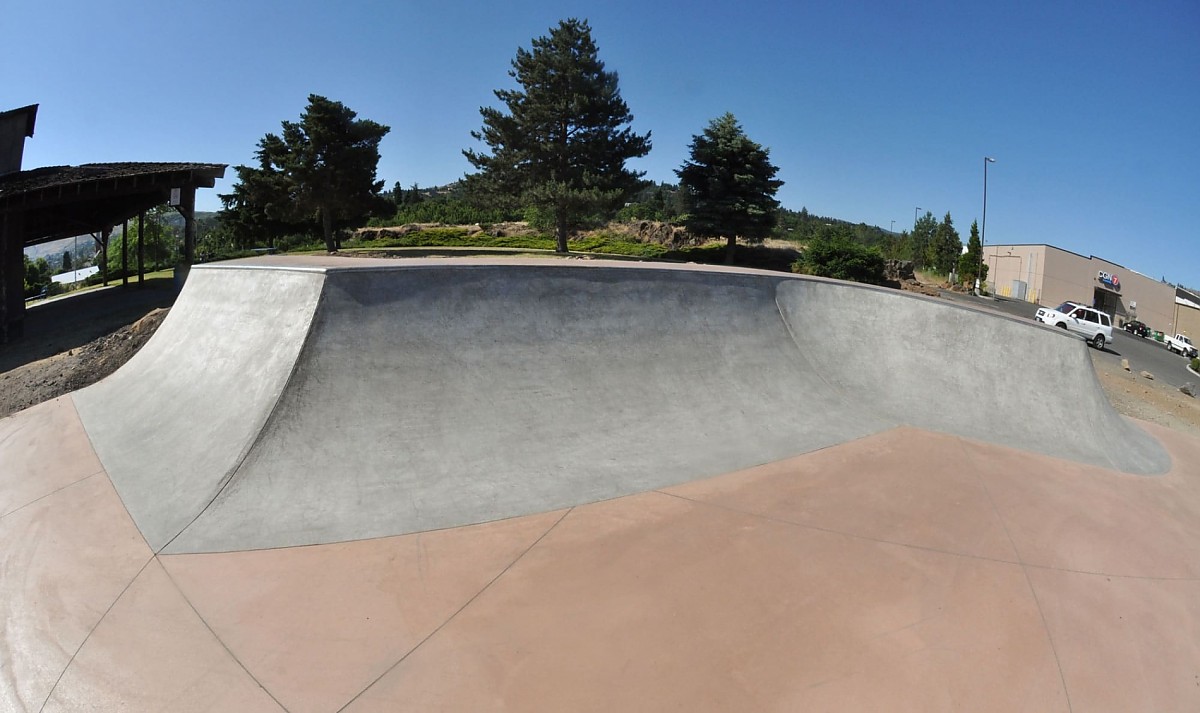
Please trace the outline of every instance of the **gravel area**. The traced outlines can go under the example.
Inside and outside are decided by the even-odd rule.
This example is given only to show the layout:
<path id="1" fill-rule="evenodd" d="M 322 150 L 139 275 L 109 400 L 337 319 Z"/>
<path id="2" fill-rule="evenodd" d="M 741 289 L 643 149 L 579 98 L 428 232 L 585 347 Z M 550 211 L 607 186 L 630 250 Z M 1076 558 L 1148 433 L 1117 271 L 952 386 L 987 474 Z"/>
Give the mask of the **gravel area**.
<path id="1" fill-rule="evenodd" d="M 1093 364 L 1100 381 L 1116 410 L 1124 415 L 1151 422 L 1200 437 L 1200 401 L 1163 382 L 1145 377 L 1136 371 L 1126 371 L 1119 362 L 1102 357 L 1093 351 Z M 1200 386 L 1200 377 L 1195 381 Z"/>

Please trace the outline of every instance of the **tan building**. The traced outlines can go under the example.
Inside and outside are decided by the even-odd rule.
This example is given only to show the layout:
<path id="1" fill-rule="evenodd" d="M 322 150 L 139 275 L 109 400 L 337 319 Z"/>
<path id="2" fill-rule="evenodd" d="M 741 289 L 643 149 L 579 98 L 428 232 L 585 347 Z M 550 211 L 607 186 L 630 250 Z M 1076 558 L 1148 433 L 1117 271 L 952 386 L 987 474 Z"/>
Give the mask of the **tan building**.
<path id="1" fill-rule="evenodd" d="M 1200 298 L 1182 290 L 1177 291 L 1192 298 L 1178 297 L 1175 286 L 1146 276 L 1112 262 L 1093 256 L 1085 256 L 1045 244 L 988 245 L 983 248 L 983 258 L 988 267 L 988 283 L 995 286 L 997 295 L 1027 301 L 1045 306 L 1055 306 L 1068 300 L 1096 307 L 1114 317 L 1114 325 L 1118 326 L 1137 318 L 1153 329 L 1169 334 L 1181 332 L 1194 337 L 1200 336 Z"/>
<path id="2" fill-rule="evenodd" d="M 1194 343 L 1200 342 L 1200 295 L 1179 288 L 1176 292 L 1175 307 L 1175 326 L 1174 331 L 1191 337 Z"/>

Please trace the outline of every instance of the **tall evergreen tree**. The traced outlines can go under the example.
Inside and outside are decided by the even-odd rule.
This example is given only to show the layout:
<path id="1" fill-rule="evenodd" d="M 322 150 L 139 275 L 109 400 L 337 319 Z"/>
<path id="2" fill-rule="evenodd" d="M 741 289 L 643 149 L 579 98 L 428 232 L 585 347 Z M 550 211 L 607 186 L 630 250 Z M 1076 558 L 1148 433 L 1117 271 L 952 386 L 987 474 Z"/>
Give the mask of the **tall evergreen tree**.
<path id="1" fill-rule="evenodd" d="M 969 284 L 973 284 L 977 278 L 982 282 L 986 279 L 988 266 L 981 261 L 982 248 L 978 225 L 978 221 L 973 221 L 970 230 L 969 238 L 966 252 L 960 256 L 958 264 L 958 271 L 962 279 Z"/>
<path id="2" fill-rule="evenodd" d="M 942 222 L 936 226 L 933 238 L 927 249 L 927 264 L 939 273 L 948 274 L 956 267 L 962 250 L 962 244 L 958 232 L 954 227 L 950 213 L 948 211 Z"/>
<path id="3" fill-rule="evenodd" d="M 316 95 L 310 95 L 308 104 L 299 122 L 283 121 L 281 135 L 269 134 L 259 141 L 257 152 L 259 168 L 236 166 L 239 181 L 231 194 L 221 196 L 225 209 L 221 218 L 237 230 L 261 230 L 277 236 L 285 225 L 303 229 L 318 225 L 329 252 L 335 251 L 334 226 L 361 224 L 367 216 L 381 209 L 383 181 L 376 181 L 380 141 L 391 129 L 373 121 L 356 118 L 358 114 L 341 103 Z"/>
<path id="4" fill-rule="evenodd" d="M 467 179 L 475 190 L 507 193 L 552 215 L 558 252 L 567 252 L 567 233 L 581 217 L 600 208 L 612 208 L 639 185 L 640 175 L 625 168 L 626 160 L 648 154 L 651 134 L 637 135 L 627 126 L 634 119 L 619 92 L 617 73 L 606 71 L 586 20 L 568 19 L 550 30 L 550 35 L 533 39 L 531 51 L 519 47 L 509 73 L 521 88 L 513 90 L 495 90 L 495 95 L 507 108 L 507 113 L 494 107 L 482 107 L 483 128 L 471 136 L 489 145 L 491 155 L 465 150 L 464 155 L 480 173 Z"/>
<path id="5" fill-rule="evenodd" d="M 910 236 L 910 244 L 911 258 L 916 268 L 925 267 L 928 263 L 929 246 L 933 243 L 938 226 L 938 222 L 928 210 L 923 217 L 918 219 Z"/>
<path id="6" fill-rule="evenodd" d="M 685 220 L 686 229 L 695 234 L 722 237 L 727 239 L 726 262 L 732 262 L 737 236 L 758 243 L 771 232 L 776 222 L 779 205 L 774 196 L 783 182 L 775 179 L 778 168 L 769 162 L 769 150 L 748 138 L 732 113 L 727 113 L 710 122 L 702 133 L 693 137 L 690 147 L 690 157 L 677 172 L 685 197 L 688 214 Z"/>

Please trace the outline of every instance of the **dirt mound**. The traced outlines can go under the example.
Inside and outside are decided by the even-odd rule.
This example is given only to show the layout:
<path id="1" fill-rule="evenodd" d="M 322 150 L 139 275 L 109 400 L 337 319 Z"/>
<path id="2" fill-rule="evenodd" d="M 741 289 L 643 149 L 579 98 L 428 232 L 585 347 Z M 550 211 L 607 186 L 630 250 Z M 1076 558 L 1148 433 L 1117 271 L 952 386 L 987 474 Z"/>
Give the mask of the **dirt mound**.
<path id="1" fill-rule="evenodd" d="M 136 322 L 70 351 L 24 365 L 0 375 L 0 418 L 97 382 L 115 371 L 138 351 L 154 333 L 168 312 L 167 308 L 158 308 Z"/>
<path id="2" fill-rule="evenodd" d="M 452 228 L 465 230 L 467 235 L 482 233 L 497 237 L 514 237 L 539 235 L 528 223 L 521 221 L 490 224 L 485 226 L 479 224 L 467 225 L 440 223 L 409 223 L 398 226 L 360 228 L 354 232 L 354 240 L 365 241 L 383 238 L 402 236 L 427 230 Z"/>
<path id="3" fill-rule="evenodd" d="M 611 222 L 602 228 L 591 233 L 615 234 L 638 242 L 658 244 L 671 249 L 702 245 L 704 240 L 690 234 L 682 227 L 659 221 L 641 220 L 629 222 Z"/>

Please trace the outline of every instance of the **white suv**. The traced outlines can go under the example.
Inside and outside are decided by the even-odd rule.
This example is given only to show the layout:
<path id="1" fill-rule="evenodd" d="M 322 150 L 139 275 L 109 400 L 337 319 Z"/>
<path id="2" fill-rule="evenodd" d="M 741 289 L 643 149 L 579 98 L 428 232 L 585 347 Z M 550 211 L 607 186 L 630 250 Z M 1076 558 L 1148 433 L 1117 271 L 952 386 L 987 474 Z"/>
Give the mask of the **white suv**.
<path id="1" fill-rule="evenodd" d="M 1090 345 L 1098 349 L 1103 349 L 1106 343 L 1113 341 L 1111 319 L 1109 315 L 1092 308 L 1068 301 L 1055 308 L 1039 308 L 1035 316 L 1036 320 L 1045 324 L 1065 329 L 1082 335 Z"/>

